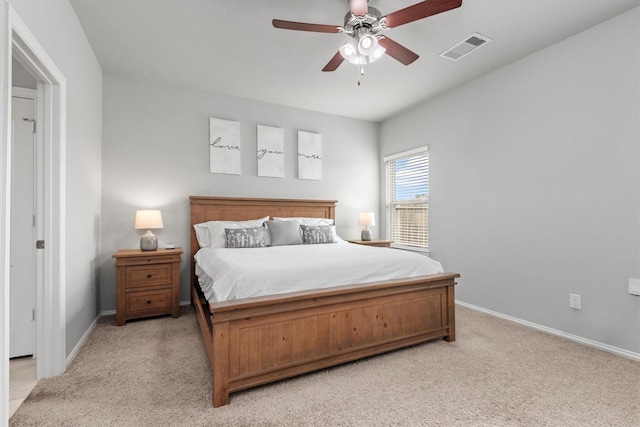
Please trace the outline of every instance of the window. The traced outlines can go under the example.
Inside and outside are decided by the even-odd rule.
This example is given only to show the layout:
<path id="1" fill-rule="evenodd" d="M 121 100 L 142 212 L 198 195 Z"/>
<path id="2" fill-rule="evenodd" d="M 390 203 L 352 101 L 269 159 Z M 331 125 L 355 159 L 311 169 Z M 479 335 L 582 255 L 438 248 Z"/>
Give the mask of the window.
<path id="1" fill-rule="evenodd" d="M 423 251 L 428 251 L 428 223 L 429 167 L 428 148 L 427 146 L 390 156 L 384 158 L 386 173 L 386 195 L 387 239 L 392 240 L 394 247 Z"/>

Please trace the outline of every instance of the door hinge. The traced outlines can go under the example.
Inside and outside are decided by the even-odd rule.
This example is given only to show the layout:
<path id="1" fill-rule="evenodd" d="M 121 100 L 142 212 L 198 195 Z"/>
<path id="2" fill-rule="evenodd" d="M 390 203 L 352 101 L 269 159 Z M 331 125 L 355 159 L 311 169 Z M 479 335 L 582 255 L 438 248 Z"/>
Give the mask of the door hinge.
<path id="1" fill-rule="evenodd" d="M 32 321 L 35 321 L 35 308 L 32 308 Z"/>
<path id="2" fill-rule="evenodd" d="M 37 240 L 36 243 L 36 249 L 44 249 L 45 247 L 45 241 L 43 240 Z"/>

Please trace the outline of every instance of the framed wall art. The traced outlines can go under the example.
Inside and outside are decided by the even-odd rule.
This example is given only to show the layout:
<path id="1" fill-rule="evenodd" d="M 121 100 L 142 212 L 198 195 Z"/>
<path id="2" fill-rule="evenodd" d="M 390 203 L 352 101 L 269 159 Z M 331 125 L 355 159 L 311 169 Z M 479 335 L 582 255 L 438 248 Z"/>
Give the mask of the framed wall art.
<path id="1" fill-rule="evenodd" d="M 298 179 L 315 180 L 322 180 L 322 166 L 321 147 L 322 143 L 320 134 L 302 131 L 298 131 Z"/>
<path id="2" fill-rule="evenodd" d="M 230 174 L 241 175 L 241 151 L 240 122 L 214 118 L 210 118 L 210 139 L 209 143 L 210 151 L 210 173 Z"/>
<path id="3" fill-rule="evenodd" d="M 284 177 L 284 169 L 285 165 L 284 158 L 284 130 L 281 128 L 259 125 L 257 125 L 257 168 L 258 176 L 269 177 L 276 177 L 280 178 Z"/>

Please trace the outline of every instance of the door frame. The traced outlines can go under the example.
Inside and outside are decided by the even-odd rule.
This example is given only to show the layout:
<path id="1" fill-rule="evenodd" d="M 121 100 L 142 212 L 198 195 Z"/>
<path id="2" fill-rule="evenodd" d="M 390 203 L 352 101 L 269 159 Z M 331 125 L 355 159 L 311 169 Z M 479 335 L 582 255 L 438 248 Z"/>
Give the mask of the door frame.
<path id="1" fill-rule="evenodd" d="M 43 192 L 43 209 L 41 234 L 36 237 L 45 241 L 45 249 L 37 251 L 36 263 L 41 263 L 42 269 L 37 278 L 36 301 L 36 329 L 37 375 L 39 379 L 64 373 L 66 361 L 66 340 L 65 336 L 66 318 L 65 306 L 66 252 L 66 86 L 66 78 L 12 7 L 5 1 L 1 1 L 0 7 L 0 98 L 2 114 L 0 118 L 0 226 L 0 280 L 2 288 L 0 292 L 0 374 L 0 426 L 8 423 L 9 373 L 9 291 L 11 152 L 11 66 L 14 55 L 38 80 L 38 94 L 42 108 L 42 122 L 44 187 Z"/>

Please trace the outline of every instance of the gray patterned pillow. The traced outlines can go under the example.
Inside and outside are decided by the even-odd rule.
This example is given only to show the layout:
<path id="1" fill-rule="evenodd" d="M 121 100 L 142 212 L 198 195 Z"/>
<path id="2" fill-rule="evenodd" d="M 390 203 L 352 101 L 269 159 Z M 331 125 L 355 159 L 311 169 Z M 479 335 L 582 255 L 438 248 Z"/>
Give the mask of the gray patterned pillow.
<path id="1" fill-rule="evenodd" d="M 335 239 L 333 234 L 332 227 L 328 225 L 315 226 L 307 225 L 301 225 L 303 236 L 303 244 L 315 244 L 338 243 Z"/>
<path id="2" fill-rule="evenodd" d="M 264 227 L 260 226 L 261 227 L 247 228 L 225 228 L 226 242 L 226 248 L 252 248 L 267 247 L 265 239 L 266 236 Z"/>

